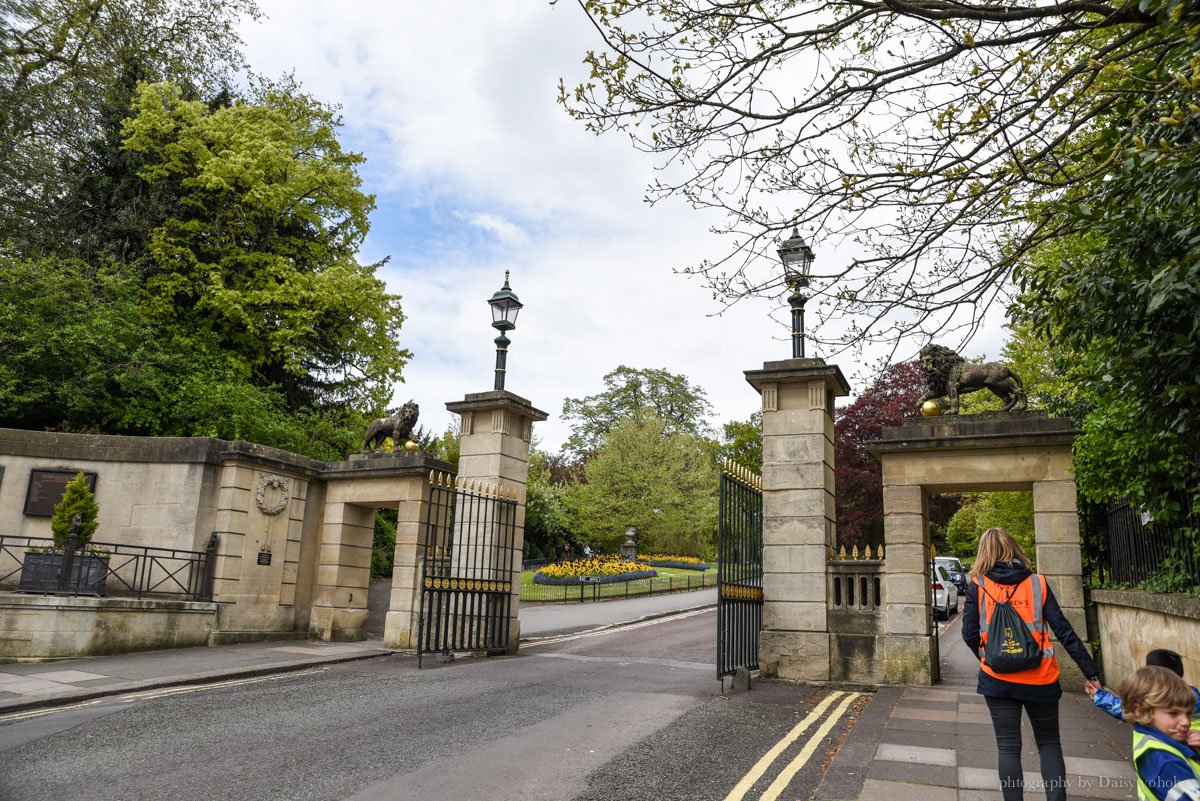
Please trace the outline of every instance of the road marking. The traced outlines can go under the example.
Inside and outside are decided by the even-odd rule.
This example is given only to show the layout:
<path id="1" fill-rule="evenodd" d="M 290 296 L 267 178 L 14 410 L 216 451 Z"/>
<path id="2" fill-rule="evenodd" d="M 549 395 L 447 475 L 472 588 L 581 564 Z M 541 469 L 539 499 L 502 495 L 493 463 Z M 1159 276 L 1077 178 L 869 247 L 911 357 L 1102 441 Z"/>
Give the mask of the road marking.
<path id="1" fill-rule="evenodd" d="M 828 733 L 840 720 L 850 705 L 859 698 L 861 694 L 853 693 L 848 696 L 809 739 L 802 751 L 788 764 L 761 797 L 758 801 L 775 801 L 788 786 L 797 774 L 811 758 Z"/>
<path id="2" fill-rule="evenodd" d="M 623 632 L 661 623 L 681 620 L 702 614 L 712 613 L 716 607 L 708 607 L 703 609 L 690 611 L 678 614 L 625 625 L 616 625 L 597 630 L 548 638 L 531 642 L 524 642 L 520 644 L 520 649 L 525 649 L 549 644 L 553 644 Z"/>
<path id="3" fill-rule="evenodd" d="M 107 701 L 114 701 L 125 703 L 218 688 L 256 683 L 321 672 L 325 667 L 301 671 L 284 672 L 262 676 L 154 690 L 149 690 L 115 696 L 107 696 L 69 705 L 52 707 L 0 715 L 0 723 L 18 722 L 52 714 L 75 710 L 95 705 Z"/>
<path id="4" fill-rule="evenodd" d="M 0 723 L 13 722 L 30 719 L 54 713 L 74 710 L 94 705 L 105 699 L 95 699 L 71 705 L 25 711 L 12 713 L 0 716 Z"/>
<path id="5" fill-rule="evenodd" d="M 799 738 L 824 712 L 832 704 L 846 694 L 839 691 L 831 694 L 824 699 L 801 721 L 797 724 L 761 758 L 727 795 L 723 801 L 741 801 L 754 784 L 762 777 L 779 756 Z"/>
<path id="6" fill-rule="evenodd" d="M 316 673 L 321 672 L 321 668 L 301 671 L 285 672 L 261 676 L 169 688 L 158 690 L 149 690 L 125 695 L 117 699 L 124 703 L 129 703 L 134 701 L 151 699 L 212 689 L 251 684 Z"/>

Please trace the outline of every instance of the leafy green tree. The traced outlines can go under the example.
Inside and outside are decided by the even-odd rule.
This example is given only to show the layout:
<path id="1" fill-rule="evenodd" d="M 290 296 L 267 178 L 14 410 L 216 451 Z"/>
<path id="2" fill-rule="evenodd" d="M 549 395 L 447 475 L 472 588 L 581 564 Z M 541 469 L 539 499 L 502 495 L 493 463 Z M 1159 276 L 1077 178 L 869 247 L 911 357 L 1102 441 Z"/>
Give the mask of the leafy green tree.
<path id="1" fill-rule="evenodd" d="M 598 448 L 604 436 L 626 418 L 648 411 L 663 421 L 667 433 L 687 433 L 706 437 L 712 432 L 707 419 L 713 412 L 703 388 L 689 382 L 686 376 L 671 373 L 664 369 L 636 369 L 621 365 L 604 376 L 605 391 L 579 399 L 569 398 L 564 399 L 562 418 L 571 422 L 572 432 L 563 449 L 578 458 L 586 456 Z"/>
<path id="2" fill-rule="evenodd" d="M 614 552 L 624 540 L 625 526 L 636 526 L 639 533 L 638 547 L 644 552 L 665 552 L 704 557 L 710 553 L 715 542 L 718 473 L 715 466 L 716 443 L 693 434 L 671 432 L 666 421 L 647 413 L 623 418 L 604 438 L 600 447 L 586 465 L 586 482 L 567 485 L 565 498 L 573 531 L 580 540 Z"/>
<path id="3" fill-rule="evenodd" d="M 355 256 L 367 229 L 373 198 L 361 192 L 356 167 L 363 157 L 340 149 L 333 113 L 292 86 L 263 86 L 255 100 L 212 110 L 197 101 L 185 100 L 178 85 L 154 84 L 141 87 L 125 127 L 127 148 L 147 157 L 140 176 L 150 184 L 177 182 L 182 192 L 179 212 L 151 234 L 146 282 L 150 313 L 174 326 L 210 332 L 231 361 L 248 370 L 256 383 L 279 386 L 292 409 L 311 404 L 342 404 L 376 409 L 385 403 L 410 354 L 395 343 L 403 318 L 398 297 L 387 293 L 373 266 L 360 265 Z"/>
<path id="4" fill-rule="evenodd" d="M 1095 224 L 1085 246 L 1066 253 L 1050 252 L 1029 261 L 1019 313 L 1035 333 L 1054 343 L 1066 359 L 1073 357 L 1072 377 L 1078 381 L 1069 409 L 1081 420 L 1083 434 L 1076 446 L 1077 481 L 1084 496 L 1100 502 L 1123 495 L 1163 522 L 1175 521 L 1192 509 L 1200 509 L 1200 484 L 1194 476 L 1200 457 L 1200 325 L 1195 310 L 1200 299 L 1200 243 L 1192 241 L 1200 224 L 1200 176 L 1190 158 L 1200 155 L 1200 136 L 1165 129 L 1157 151 L 1133 152 L 1086 207 Z M 1189 127 L 1200 130 L 1200 117 Z"/>
<path id="5" fill-rule="evenodd" d="M 950 555 L 956 556 L 962 559 L 973 559 L 977 551 L 979 538 L 984 529 L 979 526 L 979 498 L 975 495 L 964 497 L 960 506 L 947 523 L 945 536 Z"/>
<path id="6" fill-rule="evenodd" d="M 553 558 L 566 538 L 568 528 L 568 515 L 564 497 L 565 489 L 553 481 L 545 452 L 535 449 L 531 453 L 526 492 L 524 555 L 529 559 Z"/>
<path id="7" fill-rule="evenodd" d="M 73 214 L 86 212 L 86 205 L 66 199 L 79 188 L 69 177 L 89 171 L 83 167 L 96 156 L 91 143 L 113 127 L 103 119 L 115 110 L 117 122 L 125 116 L 136 80 L 172 80 L 190 88 L 230 85 L 242 61 L 236 29 L 240 20 L 259 16 L 252 0 L 0 0 L 0 241 L 20 243 L 22 252 L 32 256 L 50 252 L 80 255 L 77 247 L 94 244 L 86 234 L 82 243 L 65 234 L 84 230 Z M 120 220 L 91 219 L 119 227 Z M 123 213 L 138 212 L 130 205 Z"/>
<path id="8" fill-rule="evenodd" d="M 1035 538 L 1032 493 L 1016 491 L 1010 492 L 973 493 L 964 496 L 962 505 L 954 514 L 947 525 L 946 542 L 956 557 L 973 557 L 977 550 L 980 535 L 989 528 L 1002 527 L 1009 531 L 1029 556 L 1036 561 Z"/>
<path id="9" fill-rule="evenodd" d="M 440 437 L 432 440 L 424 450 L 439 459 L 452 465 L 457 472 L 461 446 L 461 433 L 460 424 L 456 421 L 450 423 Z"/>
<path id="10" fill-rule="evenodd" d="M 52 258 L 22 259 L 0 250 L 0 418 L 7 427 L 171 436 L 209 436 L 268 444 L 325 459 L 341 458 L 360 443 L 366 416 L 347 407 L 287 409 L 286 399 L 272 387 L 254 386 L 247 372 L 234 369 L 205 334 L 166 328 L 143 313 L 137 270 L 117 264 L 94 269 L 76 260 Z"/>
<path id="11" fill-rule="evenodd" d="M 719 458 L 722 463 L 728 459 L 758 474 L 762 473 L 763 451 L 762 410 L 754 412 L 747 421 L 732 421 L 723 425 L 723 440 L 719 452 Z"/>
<path id="12" fill-rule="evenodd" d="M 254 79 L 243 97 L 227 89 L 241 63 L 234 23 L 258 12 L 251 0 L 0 0 L 0 296 L 0 421 L 17 427 L 246 439 L 324 458 L 338 458 L 357 447 L 366 419 L 382 410 L 409 354 L 396 343 L 404 314 L 376 274 L 378 266 L 356 261 L 374 199 L 360 191 L 359 156 L 340 149 L 335 115 L 288 80 L 276 83 Z"/>
<path id="13" fill-rule="evenodd" d="M 131 412 L 120 401 L 120 385 L 138 380 L 141 363 L 162 363 L 155 329 L 139 316 L 137 277 L 117 267 L 94 270 L 79 261 L 52 258 L 24 259 L 3 248 L 0 252 L 0 419 L 9 426 L 37 429 L 64 427 L 79 430 L 91 426 L 107 429 Z"/>
<path id="14" fill-rule="evenodd" d="M 376 511 L 373 532 L 373 544 L 371 556 L 371 579 L 376 580 L 389 578 L 393 575 L 396 543 L 397 515 L 397 509 L 380 509 Z"/>
<path id="15" fill-rule="evenodd" d="M 56 548 L 63 549 L 73 527 L 75 515 L 80 517 L 80 524 L 77 536 L 77 545 L 81 546 L 89 542 L 97 529 L 99 509 L 83 472 L 79 472 L 65 487 L 63 498 L 55 505 L 51 521 L 51 529 Z"/>

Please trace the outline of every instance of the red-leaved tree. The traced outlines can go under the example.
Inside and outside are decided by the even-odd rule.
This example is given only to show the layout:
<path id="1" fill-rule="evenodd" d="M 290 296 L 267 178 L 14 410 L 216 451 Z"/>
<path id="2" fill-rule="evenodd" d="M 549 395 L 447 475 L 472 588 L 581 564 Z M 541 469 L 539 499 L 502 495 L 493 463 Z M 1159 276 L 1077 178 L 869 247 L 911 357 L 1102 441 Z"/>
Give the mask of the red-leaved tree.
<path id="1" fill-rule="evenodd" d="M 926 380 L 918 361 L 893 364 L 869 387 L 850 404 L 835 411 L 835 465 L 837 533 L 838 544 L 848 547 L 883 543 L 882 473 L 880 463 L 867 451 L 866 442 L 881 439 L 883 427 L 899 424 L 903 418 L 919 413 L 920 400 L 926 389 Z M 935 498 L 930 507 L 930 519 L 944 524 L 958 504 L 956 499 Z"/>

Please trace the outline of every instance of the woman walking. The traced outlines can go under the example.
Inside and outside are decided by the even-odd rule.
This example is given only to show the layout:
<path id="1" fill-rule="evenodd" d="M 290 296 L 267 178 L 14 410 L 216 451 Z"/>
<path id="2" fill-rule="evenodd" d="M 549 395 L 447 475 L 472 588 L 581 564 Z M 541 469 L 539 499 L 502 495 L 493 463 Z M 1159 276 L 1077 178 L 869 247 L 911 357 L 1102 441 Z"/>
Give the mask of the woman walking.
<path id="1" fill-rule="evenodd" d="M 1040 757 L 1042 783 L 1048 801 L 1066 801 L 1065 767 L 1059 732 L 1059 671 L 1047 625 L 1086 676 L 1089 691 L 1100 686 L 1100 670 L 1060 609 L 1048 581 L 1043 575 L 1031 572 L 1031 562 L 1014 538 L 1003 528 L 989 528 L 980 538 L 977 558 L 970 573 L 962 622 L 962 639 L 981 660 L 977 691 L 985 697 L 996 735 L 1001 787 L 1004 801 L 1023 801 L 1024 780 L 1021 762 L 1021 710 L 1028 716 Z M 1015 672 L 1002 672 L 989 665 L 985 652 L 988 638 L 988 626 L 998 606 L 1007 604 L 1019 615 L 1036 646 L 1033 667 Z M 1028 639 L 1022 631 L 1018 639 Z"/>

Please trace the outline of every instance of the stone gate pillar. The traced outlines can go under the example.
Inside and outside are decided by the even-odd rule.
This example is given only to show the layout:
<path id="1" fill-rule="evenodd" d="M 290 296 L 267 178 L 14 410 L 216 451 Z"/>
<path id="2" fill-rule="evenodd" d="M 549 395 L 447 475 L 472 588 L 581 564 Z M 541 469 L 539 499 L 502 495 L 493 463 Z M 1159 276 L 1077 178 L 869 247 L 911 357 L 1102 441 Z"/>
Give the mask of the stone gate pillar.
<path id="1" fill-rule="evenodd" d="M 882 469 L 885 542 L 887 548 L 883 579 L 883 595 L 885 599 L 884 630 L 880 645 L 876 650 L 882 664 L 877 670 L 883 684 L 931 684 L 938 672 L 938 638 L 932 618 L 930 595 L 930 543 L 928 527 L 928 492 L 921 485 L 905 484 L 905 476 L 891 460 L 884 460 Z"/>
<path id="2" fill-rule="evenodd" d="M 763 414 L 763 630 L 760 636 L 760 663 L 762 675 L 802 681 L 821 681 L 830 679 L 830 650 L 826 598 L 828 553 L 835 540 L 833 400 L 849 394 L 849 387 L 839 368 L 814 357 L 766 362 L 761 370 L 745 371 L 747 381 L 761 393 Z"/>
<path id="3" fill-rule="evenodd" d="M 517 500 L 516 534 L 511 553 L 511 598 L 508 653 L 516 653 L 520 634 L 518 615 L 529 454 L 533 423 L 546 420 L 548 415 L 532 406 L 529 401 L 505 390 L 469 394 L 461 401 L 447 403 L 445 408 L 461 417 L 461 437 L 458 479 L 492 485 L 513 493 Z"/>

